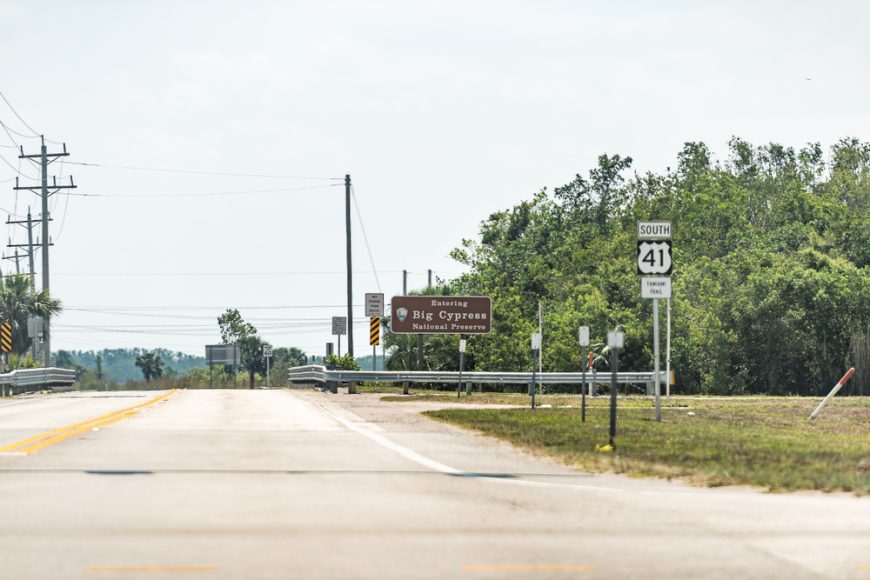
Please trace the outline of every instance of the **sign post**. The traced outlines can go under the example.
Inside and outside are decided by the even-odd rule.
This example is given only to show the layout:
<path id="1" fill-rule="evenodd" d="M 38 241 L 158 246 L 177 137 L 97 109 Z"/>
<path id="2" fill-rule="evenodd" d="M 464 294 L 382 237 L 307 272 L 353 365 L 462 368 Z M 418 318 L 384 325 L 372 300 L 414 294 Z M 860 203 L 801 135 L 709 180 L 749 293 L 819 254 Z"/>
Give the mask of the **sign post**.
<path id="1" fill-rule="evenodd" d="M 365 315 L 370 318 L 370 344 L 373 348 L 372 365 L 372 371 L 376 371 L 377 355 L 377 347 L 380 343 L 380 320 L 384 314 L 384 293 L 365 293 Z"/>
<path id="2" fill-rule="evenodd" d="M 464 370 L 464 355 L 466 350 L 466 346 L 467 342 L 462 335 L 460 335 L 459 346 L 459 381 L 457 389 L 457 398 L 459 398 L 462 386 L 462 374 Z M 470 391 L 465 394 L 469 395 Z"/>
<path id="3" fill-rule="evenodd" d="M 645 276 L 642 280 L 642 298 L 650 298 L 653 302 L 653 328 L 655 420 L 661 422 L 661 410 L 660 401 L 661 387 L 659 345 L 659 298 L 671 298 L 671 275 L 673 267 L 671 238 L 672 230 L 671 221 L 657 221 L 655 222 L 638 222 L 637 263 L 637 273 Z"/>
<path id="4" fill-rule="evenodd" d="M 380 318 L 376 316 L 372 316 L 370 319 L 370 344 L 373 350 L 372 363 L 372 371 L 376 371 L 377 355 L 377 347 L 380 343 Z"/>
<path id="5" fill-rule="evenodd" d="M 581 352 L 581 366 L 582 370 L 581 395 L 581 421 L 585 423 L 586 419 L 586 366 L 585 348 L 589 346 L 589 327 L 585 326 L 581 326 L 579 330 L 579 344 Z"/>
<path id="6" fill-rule="evenodd" d="M 531 338 L 532 360 L 532 376 L 529 390 L 529 394 L 531 398 L 531 407 L 534 411 L 536 407 L 535 395 L 536 391 L 536 381 L 537 359 L 541 346 L 542 338 L 541 333 L 534 333 Z"/>
<path id="7" fill-rule="evenodd" d="M 236 344 L 219 344 L 217 345 L 206 345 L 206 361 L 209 367 L 209 388 L 213 388 L 213 379 L 212 366 L 216 364 L 237 367 L 240 365 L 241 358 L 240 353 L 240 347 Z"/>
<path id="8" fill-rule="evenodd" d="M 12 351 L 12 325 L 8 322 L 3 322 L 0 326 L 0 350 L 2 350 L 3 356 L 3 371 L 6 372 L 8 365 L 8 353 Z"/>
<path id="9" fill-rule="evenodd" d="M 611 398 L 610 413 L 609 443 L 612 448 L 615 448 L 616 427 L 617 384 L 618 360 L 619 350 L 623 349 L 624 340 L 624 336 L 622 332 L 616 331 L 608 332 L 608 343 L 611 353 L 611 370 L 610 393 Z"/>
<path id="10" fill-rule="evenodd" d="M 263 354 L 266 360 L 266 376 L 267 388 L 270 388 L 270 360 L 272 356 L 272 347 L 269 345 L 263 345 Z"/>
<path id="11" fill-rule="evenodd" d="M 347 334 L 347 317 L 333 316 L 332 319 L 332 334 L 337 336 L 337 356 L 341 358 L 341 336 Z"/>

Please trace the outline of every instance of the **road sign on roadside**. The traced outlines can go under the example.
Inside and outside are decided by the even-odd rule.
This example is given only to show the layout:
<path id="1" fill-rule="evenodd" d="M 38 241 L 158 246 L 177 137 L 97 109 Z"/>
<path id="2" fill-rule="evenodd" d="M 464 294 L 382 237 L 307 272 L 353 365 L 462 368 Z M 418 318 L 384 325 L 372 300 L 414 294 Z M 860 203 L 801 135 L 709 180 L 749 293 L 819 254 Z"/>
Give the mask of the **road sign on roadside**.
<path id="1" fill-rule="evenodd" d="M 372 317 L 377 317 L 379 318 L 384 316 L 384 293 L 365 293 L 365 316 Z"/>
<path id="2" fill-rule="evenodd" d="M 240 366 L 240 347 L 236 344 L 220 344 L 218 345 L 206 345 L 206 361 L 208 365 L 221 365 Z"/>
<path id="3" fill-rule="evenodd" d="M 590 342 L 590 332 L 588 326 L 581 326 L 579 329 L 579 346 L 584 347 L 589 346 Z"/>
<path id="4" fill-rule="evenodd" d="M 670 221 L 640 221 L 638 225 L 637 260 L 636 261 L 638 274 L 649 276 L 642 279 L 642 298 L 652 299 L 653 329 L 653 344 L 655 396 L 655 420 L 661 422 L 660 401 L 659 346 L 659 299 L 664 298 L 668 300 L 668 332 L 670 328 L 671 275 L 673 270 L 672 245 L 672 229 Z M 670 347 L 668 346 L 667 360 L 670 361 Z M 668 345 L 670 345 L 670 334 L 668 334 Z"/>
<path id="5" fill-rule="evenodd" d="M 333 316 L 332 319 L 332 335 L 346 335 L 347 331 L 347 317 Z"/>
<path id="6" fill-rule="evenodd" d="M 373 315 L 370 319 L 370 346 L 378 346 L 380 343 L 380 318 Z"/>
<path id="7" fill-rule="evenodd" d="M 637 225 L 637 235 L 638 239 L 657 240 L 664 240 L 672 238 L 672 229 L 670 221 L 640 221 Z"/>
<path id="8" fill-rule="evenodd" d="M 5 353 L 11 352 L 12 348 L 12 328 L 11 324 L 7 322 L 3 322 L 0 326 L 0 350 Z"/>
<path id="9" fill-rule="evenodd" d="M 395 333 L 438 334 L 485 334 L 491 331 L 492 323 L 492 305 L 490 297 L 474 296 L 393 296 L 391 303 L 391 331 Z"/>
<path id="10" fill-rule="evenodd" d="M 273 354 L 272 347 L 268 345 L 264 345 L 263 348 L 263 353 L 264 357 L 269 358 L 273 356 Z"/>
<path id="11" fill-rule="evenodd" d="M 671 240 L 649 241 L 639 240 L 637 243 L 637 270 L 638 274 L 647 275 L 655 275 L 666 276 L 671 274 L 673 269 L 672 254 L 672 244 Z"/>
<path id="12" fill-rule="evenodd" d="M 671 292 L 672 286 L 670 277 L 660 276 L 655 277 L 641 277 L 642 287 L 642 298 L 648 299 L 663 298 L 671 298 Z"/>

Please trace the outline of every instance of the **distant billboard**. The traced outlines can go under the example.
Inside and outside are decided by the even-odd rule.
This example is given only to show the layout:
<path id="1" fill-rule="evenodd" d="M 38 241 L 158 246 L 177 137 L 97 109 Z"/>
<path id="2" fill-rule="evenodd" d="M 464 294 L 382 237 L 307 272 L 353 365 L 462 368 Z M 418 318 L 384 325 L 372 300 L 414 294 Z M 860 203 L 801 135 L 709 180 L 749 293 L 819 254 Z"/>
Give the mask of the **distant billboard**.
<path id="1" fill-rule="evenodd" d="M 392 332 L 399 333 L 430 334 L 486 334 L 491 332 L 492 312 L 491 298 L 483 296 L 396 296 L 392 298 L 390 327 Z"/>
<path id="2" fill-rule="evenodd" d="M 240 349 L 238 345 L 234 344 L 221 344 L 219 345 L 206 345 L 206 361 L 208 365 L 227 365 L 240 366 Z"/>

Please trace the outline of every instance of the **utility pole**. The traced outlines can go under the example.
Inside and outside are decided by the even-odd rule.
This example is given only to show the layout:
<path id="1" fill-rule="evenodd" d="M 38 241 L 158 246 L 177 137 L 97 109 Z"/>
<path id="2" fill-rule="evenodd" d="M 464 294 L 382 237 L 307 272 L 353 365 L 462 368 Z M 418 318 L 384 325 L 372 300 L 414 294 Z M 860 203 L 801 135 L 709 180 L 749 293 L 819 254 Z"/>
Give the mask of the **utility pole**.
<path id="1" fill-rule="evenodd" d="M 35 274 L 34 259 L 35 251 L 33 239 L 33 228 L 36 222 L 40 224 L 41 220 L 33 220 L 29 206 L 26 220 L 15 220 L 7 219 L 7 225 L 20 225 L 26 228 L 27 232 L 27 244 L 14 244 L 10 241 L 6 246 L 10 248 L 19 248 L 25 248 L 28 259 L 29 273 L 31 284 L 31 288 L 35 289 Z M 48 221 L 53 221 L 50 217 Z M 54 245 L 52 242 L 48 245 Z"/>
<path id="2" fill-rule="evenodd" d="M 27 244 L 14 244 L 10 241 L 7 247 L 15 247 L 17 256 L 18 248 L 22 247 L 26 248 L 26 254 L 28 261 L 30 284 L 32 290 L 35 290 L 35 272 L 34 259 L 35 251 L 33 239 L 33 233 L 34 221 L 33 221 L 30 207 L 28 207 L 27 220 L 15 220 L 7 219 L 7 225 L 11 224 L 20 225 L 27 228 Z M 35 361 L 37 358 L 37 347 L 38 343 L 37 330 L 37 317 L 30 316 L 31 323 L 27 326 L 31 341 L 31 356 Z M 16 259 L 16 272 L 18 272 L 17 258 Z"/>
<path id="3" fill-rule="evenodd" d="M 57 153 L 48 153 L 45 143 L 44 136 L 41 136 L 41 148 L 39 154 L 25 154 L 22 145 L 20 149 L 21 153 L 19 158 L 31 160 L 38 159 L 41 171 L 41 185 L 20 187 L 16 176 L 16 190 L 29 190 L 40 196 L 42 212 L 41 220 L 42 232 L 42 290 L 50 292 L 49 261 L 49 246 L 51 242 L 49 232 L 49 197 L 64 189 L 76 189 L 71 176 L 69 185 L 58 185 L 55 177 L 50 187 L 48 183 L 48 165 L 59 158 L 69 156 L 64 142 L 63 147 L 63 152 Z M 43 319 L 43 365 L 48 368 L 51 363 L 50 334 L 50 317 L 46 316 Z"/>
<path id="4" fill-rule="evenodd" d="M 348 338 L 347 351 L 352 359 L 354 355 L 353 340 L 353 314 L 352 301 L 353 297 L 352 282 L 351 217 L 351 176 L 346 173 L 345 179 L 346 215 L 346 249 L 347 271 L 347 334 Z"/>
<path id="5" fill-rule="evenodd" d="M 416 338 L 417 354 L 417 365 L 416 370 L 421 371 L 423 370 L 424 362 L 424 342 L 422 334 L 417 334 Z M 427 291 L 427 293 L 431 291 L 431 269 L 427 272 L 429 272 Z"/>
<path id="6" fill-rule="evenodd" d="M 19 255 L 17 248 L 16 249 L 14 255 L 7 256 L 5 255 L 2 256 L 2 259 L 7 260 L 14 261 L 15 265 L 16 275 L 20 275 L 20 270 L 19 261 L 22 256 Z"/>

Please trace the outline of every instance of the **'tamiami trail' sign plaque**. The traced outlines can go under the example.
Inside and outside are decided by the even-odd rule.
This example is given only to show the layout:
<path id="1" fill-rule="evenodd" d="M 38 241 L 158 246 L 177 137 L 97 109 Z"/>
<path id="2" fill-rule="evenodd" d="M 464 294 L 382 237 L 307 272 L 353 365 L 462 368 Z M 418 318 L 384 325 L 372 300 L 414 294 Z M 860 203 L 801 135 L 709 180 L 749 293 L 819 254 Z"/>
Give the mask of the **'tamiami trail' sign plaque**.
<path id="1" fill-rule="evenodd" d="M 391 331 L 397 333 L 432 334 L 486 334 L 491 332 L 492 312 L 491 297 L 477 296 L 393 296 L 391 306 Z"/>

